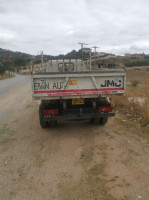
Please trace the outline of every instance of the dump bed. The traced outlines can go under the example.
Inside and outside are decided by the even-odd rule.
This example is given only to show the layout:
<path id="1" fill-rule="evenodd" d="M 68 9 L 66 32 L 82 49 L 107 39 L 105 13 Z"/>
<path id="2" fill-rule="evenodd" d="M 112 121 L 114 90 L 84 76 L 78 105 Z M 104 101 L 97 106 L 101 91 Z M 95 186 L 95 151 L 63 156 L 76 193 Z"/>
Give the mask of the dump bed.
<path id="1" fill-rule="evenodd" d="M 99 96 L 105 96 L 115 94 L 123 94 L 125 91 L 125 77 L 126 75 L 125 70 L 121 69 L 112 69 L 108 70 L 86 71 L 61 72 L 36 72 L 32 73 L 32 96 L 36 99 L 44 100 L 61 99 L 83 98 L 95 98 Z"/>

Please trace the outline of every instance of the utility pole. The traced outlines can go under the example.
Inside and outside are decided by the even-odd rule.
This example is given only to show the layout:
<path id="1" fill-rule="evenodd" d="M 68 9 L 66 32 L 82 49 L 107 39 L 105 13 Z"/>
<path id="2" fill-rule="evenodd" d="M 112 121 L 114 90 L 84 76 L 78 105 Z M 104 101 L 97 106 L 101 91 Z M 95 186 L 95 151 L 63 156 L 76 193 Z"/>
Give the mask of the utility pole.
<path id="1" fill-rule="evenodd" d="M 43 71 L 43 51 L 41 51 L 41 67 Z"/>
<path id="2" fill-rule="evenodd" d="M 2 71 L 1 62 L 0 65 L 0 75 L 2 75 Z"/>
<path id="3" fill-rule="evenodd" d="M 82 56 L 82 60 L 81 64 L 83 67 L 83 46 L 85 45 L 89 45 L 84 43 L 79 43 L 81 46 L 81 50 L 82 50 L 81 52 Z"/>
<path id="4" fill-rule="evenodd" d="M 96 49 L 101 47 L 94 46 L 92 47 L 90 47 L 94 49 L 94 53 L 96 54 Z"/>
<path id="5" fill-rule="evenodd" d="M 90 64 L 89 68 L 90 72 L 92 68 L 91 59 L 91 53 L 92 49 L 90 47 Z"/>
<path id="6" fill-rule="evenodd" d="M 84 45 L 89 45 L 85 43 L 77 43 L 81 45 L 81 48 L 82 50 Z"/>
<path id="7" fill-rule="evenodd" d="M 94 49 L 95 61 L 95 67 L 97 62 L 96 59 L 96 52 L 97 54 L 96 49 L 101 47 L 93 46 L 92 48 Z"/>

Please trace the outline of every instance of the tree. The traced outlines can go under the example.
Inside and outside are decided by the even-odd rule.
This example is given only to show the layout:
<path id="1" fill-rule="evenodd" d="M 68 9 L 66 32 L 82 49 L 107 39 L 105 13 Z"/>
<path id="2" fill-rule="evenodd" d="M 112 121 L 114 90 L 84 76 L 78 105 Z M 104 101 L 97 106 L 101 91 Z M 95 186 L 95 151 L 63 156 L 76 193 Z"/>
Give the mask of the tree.
<path id="1" fill-rule="evenodd" d="M 26 60 L 27 59 L 21 58 L 15 58 L 14 61 L 14 66 L 18 66 L 16 67 L 20 66 L 23 66 L 27 63 Z"/>
<path id="2" fill-rule="evenodd" d="M 0 73 L 3 79 L 3 75 L 6 70 L 6 67 L 2 64 L 0 64 Z"/>

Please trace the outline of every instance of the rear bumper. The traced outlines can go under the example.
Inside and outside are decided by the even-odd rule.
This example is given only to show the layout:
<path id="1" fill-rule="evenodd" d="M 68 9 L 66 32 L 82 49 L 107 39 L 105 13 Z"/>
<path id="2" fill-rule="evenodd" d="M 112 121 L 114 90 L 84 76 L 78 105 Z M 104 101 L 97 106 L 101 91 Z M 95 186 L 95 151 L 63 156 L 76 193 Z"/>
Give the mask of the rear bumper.
<path id="1" fill-rule="evenodd" d="M 63 120 L 81 120 L 95 118 L 111 117 L 115 116 L 115 113 L 111 112 L 107 113 L 90 113 L 82 114 L 84 113 L 74 114 L 66 114 L 58 116 L 44 116 L 44 121 L 48 121 Z"/>

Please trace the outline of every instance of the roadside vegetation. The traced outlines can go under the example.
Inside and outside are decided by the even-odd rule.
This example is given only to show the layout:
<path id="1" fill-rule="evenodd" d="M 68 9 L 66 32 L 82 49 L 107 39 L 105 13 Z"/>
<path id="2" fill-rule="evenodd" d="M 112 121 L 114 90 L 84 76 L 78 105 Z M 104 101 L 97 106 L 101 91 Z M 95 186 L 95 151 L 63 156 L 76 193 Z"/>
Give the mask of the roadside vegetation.
<path id="1" fill-rule="evenodd" d="M 140 68 L 138 69 L 130 69 L 126 71 L 126 74 L 127 82 L 129 82 L 132 84 L 129 86 L 127 86 L 125 96 L 113 96 L 112 99 L 112 104 L 115 111 L 122 113 L 126 118 L 126 122 L 127 120 L 132 121 L 138 121 L 141 127 L 142 126 L 145 133 L 146 131 L 149 135 L 149 83 L 148 79 L 149 75 L 149 71 L 148 68 Z"/>
<path id="2" fill-rule="evenodd" d="M 14 77 L 15 75 L 13 73 L 9 72 L 5 72 L 2 74 L 0 74 L 0 80 Z"/>
<path id="3" fill-rule="evenodd" d="M 9 129 L 6 124 L 5 127 L 4 125 L 1 129 L 0 127 L 0 143 L 1 147 L 3 147 L 15 139 L 13 136 L 14 131 Z"/>
<path id="4" fill-rule="evenodd" d="M 138 68 L 133 68 L 127 69 L 126 74 L 126 81 L 131 83 L 136 82 L 140 83 L 138 84 L 143 84 L 148 81 L 149 73 L 149 69 L 148 67 L 144 68 L 146 67 L 142 67 Z"/>
<path id="5" fill-rule="evenodd" d="M 20 71 L 25 70 L 27 70 L 30 64 L 31 59 L 35 65 L 41 63 L 41 55 L 37 55 L 35 56 L 28 54 L 20 52 L 15 52 L 8 50 L 0 48 L 0 78 L 2 79 L 5 72 L 5 71 L 16 72 L 20 73 Z M 97 55 L 96 60 L 98 57 L 99 61 L 98 62 L 100 65 L 101 61 L 101 58 L 107 57 L 107 59 L 106 59 L 103 59 L 102 62 L 106 62 L 108 60 L 109 62 L 115 63 L 117 66 L 124 67 L 131 67 L 129 68 L 136 66 L 149 66 L 149 55 L 144 55 L 142 58 L 122 56 L 115 56 L 117 55 L 101 52 L 99 58 Z M 74 50 L 71 51 L 66 54 L 61 54 L 56 56 L 48 55 L 44 55 L 44 61 L 47 61 L 51 59 L 76 59 L 81 58 L 85 60 L 88 59 L 90 55 L 89 52 L 82 51 L 80 48 L 78 51 Z M 114 58 L 109 60 L 107 56 L 111 56 Z M 22 73 L 26 75 L 26 71 Z M 92 53 L 92 57 L 94 55 L 93 51 Z"/>
<path id="6" fill-rule="evenodd" d="M 143 128 L 144 126 L 149 134 L 148 126 L 149 128 L 149 88 L 146 84 L 145 87 L 141 87 L 127 86 L 126 92 L 125 96 L 113 96 L 112 99 L 112 104 L 114 109 L 118 112 L 125 114 L 126 118 L 129 120 L 138 121 Z"/>
<path id="7" fill-rule="evenodd" d="M 92 199 L 115 200 L 115 199 L 110 193 L 110 189 L 107 185 L 110 180 L 107 180 L 106 177 L 107 176 L 105 170 L 107 166 L 107 156 L 105 152 L 105 150 L 107 147 L 107 145 L 103 145 L 101 146 L 91 147 L 82 152 L 81 157 L 80 157 L 82 165 L 84 168 L 84 172 L 81 177 L 78 183 L 74 183 L 70 185 L 66 184 L 59 184 L 59 188 L 62 193 L 62 195 L 64 195 L 66 200 L 73 199 L 71 200 L 76 200 L 80 199 L 81 200 Z M 97 157 L 95 160 L 95 155 L 99 155 L 97 156 L 101 158 L 98 161 Z"/>
<path id="8" fill-rule="evenodd" d="M 140 83 L 139 82 L 138 80 L 132 80 L 131 83 L 131 85 L 135 87 L 136 86 Z"/>
<path id="9" fill-rule="evenodd" d="M 149 66 L 149 55 L 145 55 L 144 58 L 144 59 L 139 60 L 136 58 L 132 58 L 123 56 L 119 56 L 118 58 L 119 62 L 123 63 L 124 65 L 128 67 L 141 66 Z"/>

